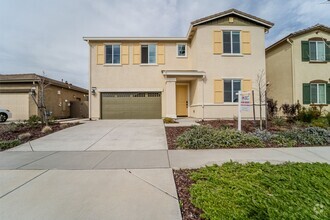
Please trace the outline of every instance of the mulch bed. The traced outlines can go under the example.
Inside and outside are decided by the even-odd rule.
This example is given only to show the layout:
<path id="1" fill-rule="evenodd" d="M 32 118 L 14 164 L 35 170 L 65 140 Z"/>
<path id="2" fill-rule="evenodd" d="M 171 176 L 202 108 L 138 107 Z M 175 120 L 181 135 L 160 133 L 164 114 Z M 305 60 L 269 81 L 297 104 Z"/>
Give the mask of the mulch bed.
<path id="1" fill-rule="evenodd" d="M 26 124 L 22 124 L 16 125 L 6 124 L 0 125 L 0 141 L 5 141 L 16 140 L 20 134 L 27 133 L 28 131 L 31 135 L 30 139 L 25 140 L 21 140 L 21 143 L 23 143 L 39 138 L 58 131 L 61 130 L 80 124 L 81 123 L 66 123 L 67 126 L 61 128 L 61 124 L 57 124 L 49 125 L 52 129 L 52 132 L 48 133 L 42 133 L 41 131 L 43 127 L 42 125 L 30 126 Z"/>
<path id="2" fill-rule="evenodd" d="M 167 141 L 168 145 L 168 149 L 172 150 L 176 149 L 176 141 L 177 137 L 181 135 L 183 133 L 191 128 L 192 127 L 165 127 Z"/>
<path id="3" fill-rule="evenodd" d="M 189 178 L 189 174 L 194 170 L 174 170 L 173 172 L 176 186 L 178 195 L 179 197 L 181 212 L 183 219 L 184 220 L 200 220 L 201 218 L 200 216 L 202 212 L 201 210 L 193 206 L 193 205 L 190 200 L 189 188 L 194 182 Z"/>

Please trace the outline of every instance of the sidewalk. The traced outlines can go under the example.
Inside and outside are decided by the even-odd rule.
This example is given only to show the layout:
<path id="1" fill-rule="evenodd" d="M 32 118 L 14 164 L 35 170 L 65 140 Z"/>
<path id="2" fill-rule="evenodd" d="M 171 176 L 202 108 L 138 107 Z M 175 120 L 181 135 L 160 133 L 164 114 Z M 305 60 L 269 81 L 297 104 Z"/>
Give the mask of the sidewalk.
<path id="1" fill-rule="evenodd" d="M 304 147 L 300 148 L 275 148 L 253 149 L 225 149 L 203 150 L 138 150 L 116 151 L 80 151 L 54 152 L 50 151 L 44 152 L 22 152 L 6 151 L 0 153 L 0 169 L 37 169 L 35 170 L 48 169 L 79 170 L 121 169 L 144 169 L 167 168 L 179 169 L 190 168 L 198 168 L 206 165 L 219 164 L 231 161 L 235 161 L 243 163 L 250 162 L 264 162 L 268 161 L 275 164 L 282 163 L 289 161 L 294 162 L 313 162 L 330 163 L 330 147 Z"/>

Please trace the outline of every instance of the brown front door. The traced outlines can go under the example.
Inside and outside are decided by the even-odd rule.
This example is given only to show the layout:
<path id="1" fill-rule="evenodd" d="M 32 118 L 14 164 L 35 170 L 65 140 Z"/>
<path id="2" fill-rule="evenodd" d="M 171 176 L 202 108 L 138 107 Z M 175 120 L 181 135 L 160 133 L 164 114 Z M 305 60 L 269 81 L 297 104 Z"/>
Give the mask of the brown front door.
<path id="1" fill-rule="evenodd" d="M 176 112 L 177 116 L 188 116 L 188 86 L 186 85 L 176 85 Z"/>

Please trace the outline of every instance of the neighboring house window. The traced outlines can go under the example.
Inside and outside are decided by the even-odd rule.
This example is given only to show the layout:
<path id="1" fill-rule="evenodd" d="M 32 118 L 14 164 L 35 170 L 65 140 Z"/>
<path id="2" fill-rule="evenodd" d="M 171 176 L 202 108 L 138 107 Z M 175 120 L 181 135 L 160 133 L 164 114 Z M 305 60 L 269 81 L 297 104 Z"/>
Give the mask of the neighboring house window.
<path id="1" fill-rule="evenodd" d="M 111 44 L 113 45 L 107 45 L 105 46 L 106 50 L 106 54 L 105 61 L 106 64 L 120 64 L 120 45 L 116 44 Z"/>
<path id="2" fill-rule="evenodd" d="M 315 83 L 311 83 L 313 84 L 310 84 L 310 91 L 311 103 L 318 104 L 326 104 L 326 84 Z"/>
<path id="3" fill-rule="evenodd" d="M 326 59 L 326 54 L 325 42 L 321 41 L 309 41 L 309 46 L 310 60 L 313 61 L 325 61 Z"/>
<path id="4" fill-rule="evenodd" d="M 186 44 L 177 44 L 177 57 L 187 57 Z"/>
<path id="5" fill-rule="evenodd" d="M 240 31 L 223 31 L 223 52 L 229 54 L 240 54 Z"/>
<path id="6" fill-rule="evenodd" d="M 148 44 L 144 45 L 141 45 L 141 63 L 144 64 L 156 64 L 156 44 Z"/>
<path id="7" fill-rule="evenodd" d="M 241 90 L 241 80 L 231 80 L 227 79 L 225 80 L 224 81 L 224 102 L 238 102 L 238 95 L 236 93 Z"/>

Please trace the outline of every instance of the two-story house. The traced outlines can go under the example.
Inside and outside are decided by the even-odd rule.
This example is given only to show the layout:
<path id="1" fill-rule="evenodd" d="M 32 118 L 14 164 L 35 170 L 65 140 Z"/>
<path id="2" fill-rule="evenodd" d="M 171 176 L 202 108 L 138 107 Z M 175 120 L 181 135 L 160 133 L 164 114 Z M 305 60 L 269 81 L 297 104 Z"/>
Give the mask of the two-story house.
<path id="1" fill-rule="evenodd" d="M 103 119 L 152 118 L 188 116 L 198 118 L 232 118 L 237 115 L 237 91 L 250 91 L 256 87 L 257 74 L 265 69 L 266 64 L 265 57 L 265 34 L 274 25 L 270 22 L 234 9 L 226 11 L 196 20 L 191 23 L 186 37 L 83 37 L 90 47 L 90 118 L 95 119 Z M 242 117 L 252 117 L 252 112 L 245 112 Z"/>
<path id="2" fill-rule="evenodd" d="M 330 28 L 326 26 L 318 24 L 309 28 L 292 33 L 270 46 L 266 50 L 267 81 L 270 83 L 268 97 L 278 101 L 279 106 L 285 103 L 292 104 L 298 102 L 306 107 L 313 105 L 323 105 L 326 110 L 330 111 Z"/>

